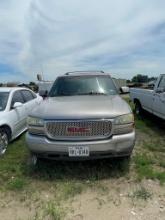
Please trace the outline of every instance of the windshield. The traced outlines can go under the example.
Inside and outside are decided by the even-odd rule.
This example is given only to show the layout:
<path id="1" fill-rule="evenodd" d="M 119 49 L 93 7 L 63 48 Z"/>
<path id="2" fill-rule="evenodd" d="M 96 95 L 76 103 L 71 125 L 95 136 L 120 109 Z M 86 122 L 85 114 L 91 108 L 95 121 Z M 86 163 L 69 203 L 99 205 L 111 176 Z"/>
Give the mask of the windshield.
<path id="1" fill-rule="evenodd" d="M 6 107 L 9 94 L 8 92 L 0 92 L 0 111 L 1 111 L 5 110 Z"/>
<path id="2" fill-rule="evenodd" d="M 59 96 L 65 96 L 84 95 L 113 95 L 117 94 L 117 90 L 112 80 L 109 76 L 69 76 L 65 77 L 59 77 L 55 82 L 51 90 L 49 95 L 50 97 Z"/>

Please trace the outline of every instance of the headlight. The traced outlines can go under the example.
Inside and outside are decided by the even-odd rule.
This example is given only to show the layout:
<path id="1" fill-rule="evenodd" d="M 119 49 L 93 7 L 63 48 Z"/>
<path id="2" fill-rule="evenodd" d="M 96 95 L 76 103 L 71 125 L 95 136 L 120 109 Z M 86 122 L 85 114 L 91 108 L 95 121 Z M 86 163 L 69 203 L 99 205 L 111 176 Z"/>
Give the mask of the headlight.
<path id="1" fill-rule="evenodd" d="M 116 118 L 114 122 L 114 132 L 112 132 L 116 135 L 125 134 L 133 132 L 134 128 L 134 117 L 132 113 L 124 115 L 123 115 Z"/>
<path id="2" fill-rule="evenodd" d="M 121 125 L 125 124 L 134 123 L 134 117 L 132 113 L 124 115 L 123 115 L 116 118 L 114 122 L 115 125 Z"/>
<path id="3" fill-rule="evenodd" d="M 39 118 L 29 116 L 27 119 L 27 122 L 28 126 L 37 126 L 41 127 L 44 126 L 44 120 Z"/>

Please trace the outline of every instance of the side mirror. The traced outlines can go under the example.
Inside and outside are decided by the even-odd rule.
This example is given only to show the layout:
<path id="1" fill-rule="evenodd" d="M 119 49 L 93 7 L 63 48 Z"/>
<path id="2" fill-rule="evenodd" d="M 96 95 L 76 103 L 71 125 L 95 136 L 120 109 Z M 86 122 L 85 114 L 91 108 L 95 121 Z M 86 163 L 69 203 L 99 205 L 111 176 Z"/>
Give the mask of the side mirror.
<path id="1" fill-rule="evenodd" d="M 121 93 L 125 94 L 130 92 L 130 91 L 129 87 L 125 86 L 124 86 L 120 88 Z"/>
<path id="2" fill-rule="evenodd" d="M 40 92 L 39 90 L 39 95 L 44 98 L 46 98 L 48 95 L 48 91 L 46 90 L 41 90 Z"/>
<path id="3" fill-rule="evenodd" d="M 13 106 L 14 109 L 21 107 L 23 104 L 20 102 L 15 102 Z"/>

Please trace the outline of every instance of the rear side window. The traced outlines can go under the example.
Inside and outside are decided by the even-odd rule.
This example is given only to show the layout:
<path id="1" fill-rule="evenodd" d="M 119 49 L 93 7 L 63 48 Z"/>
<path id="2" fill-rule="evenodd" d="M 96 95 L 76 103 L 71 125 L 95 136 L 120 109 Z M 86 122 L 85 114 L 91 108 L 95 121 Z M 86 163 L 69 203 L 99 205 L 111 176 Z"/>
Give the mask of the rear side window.
<path id="1" fill-rule="evenodd" d="M 20 92 L 24 95 L 23 96 L 26 103 L 27 102 L 32 100 L 36 97 L 33 96 L 32 92 L 31 92 L 27 90 L 24 90 Z"/>
<path id="2" fill-rule="evenodd" d="M 14 103 L 19 102 L 24 103 L 24 100 L 22 95 L 20 91 L 15 91 L 17 92 L 14 92 L 11 104 L 12 107 L 14 104 Z"/>

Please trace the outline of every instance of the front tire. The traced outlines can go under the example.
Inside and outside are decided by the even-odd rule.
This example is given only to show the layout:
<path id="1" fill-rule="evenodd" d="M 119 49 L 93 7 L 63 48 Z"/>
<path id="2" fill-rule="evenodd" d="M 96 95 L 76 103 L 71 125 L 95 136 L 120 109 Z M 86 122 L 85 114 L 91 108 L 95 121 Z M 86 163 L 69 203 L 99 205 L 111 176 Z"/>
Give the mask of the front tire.
<path id="1" fill-rule="evenodd" d="M 143 111 L 142 107 L 140 103 L 141 102 L 135 102 L 135 114 L 137 115 L 141 115 Z"/>
<path id="2" fill-rule="evenodd" d="M 4 128 L 0 128 L 0 155 L 4 155 L 7 149 L 9 142 L 9 138 L 8 133 Z"/>

